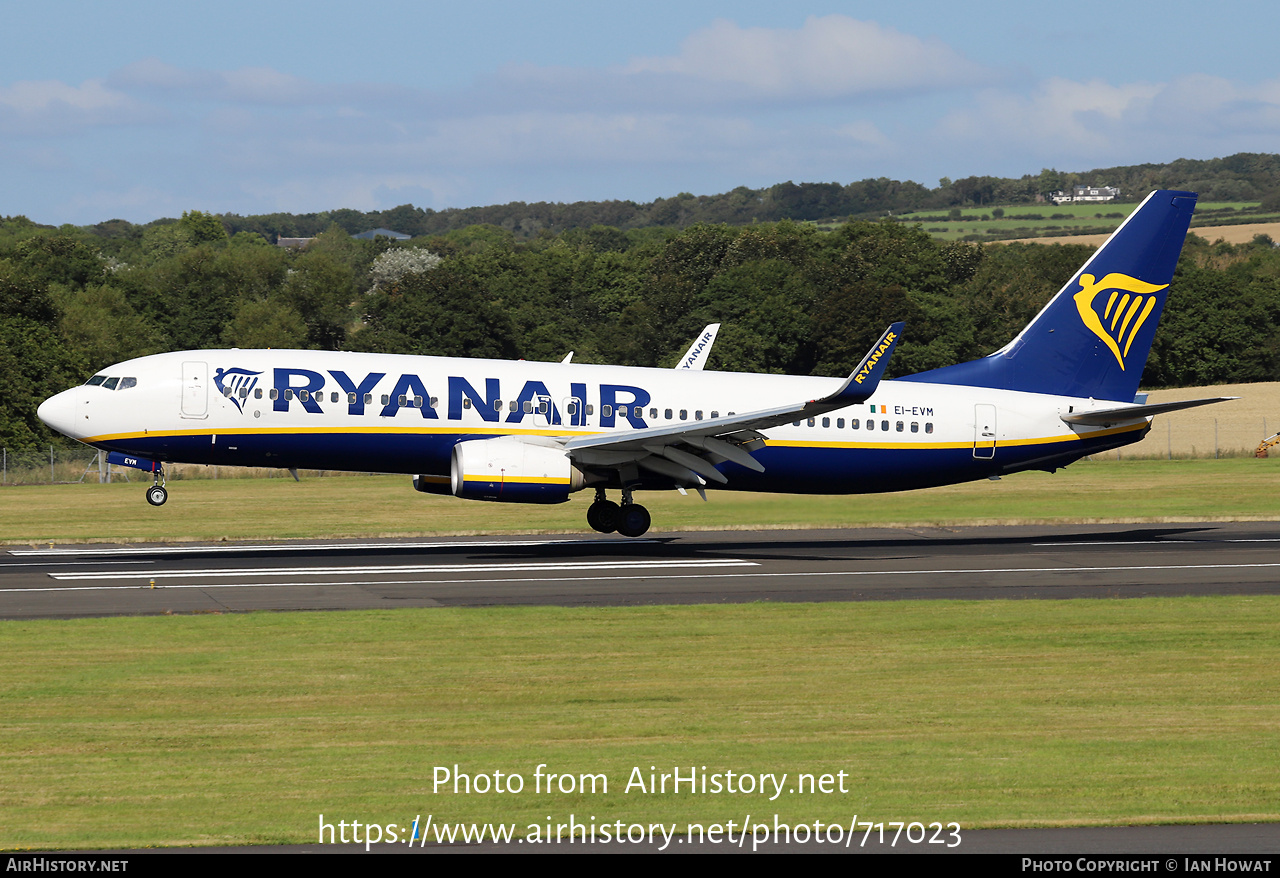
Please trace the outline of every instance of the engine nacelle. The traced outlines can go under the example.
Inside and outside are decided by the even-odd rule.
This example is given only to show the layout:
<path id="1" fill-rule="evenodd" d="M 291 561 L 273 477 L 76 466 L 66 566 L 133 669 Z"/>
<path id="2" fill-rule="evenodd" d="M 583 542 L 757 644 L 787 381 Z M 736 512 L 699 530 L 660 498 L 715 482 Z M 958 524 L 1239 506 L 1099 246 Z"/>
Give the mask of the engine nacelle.
<path id="1" fill-rule="evenodd" d="M 500 437 L 495 439 L 467 440 L 454 445 L 451 463 L 451 488 L 454 495 L 462 498 L 503 502 L 546 503 L 566 502 L 569 494 L 584 487 L 583 473 L 573 466 L 563 448 L 553 442 L 532 437 Z"/>

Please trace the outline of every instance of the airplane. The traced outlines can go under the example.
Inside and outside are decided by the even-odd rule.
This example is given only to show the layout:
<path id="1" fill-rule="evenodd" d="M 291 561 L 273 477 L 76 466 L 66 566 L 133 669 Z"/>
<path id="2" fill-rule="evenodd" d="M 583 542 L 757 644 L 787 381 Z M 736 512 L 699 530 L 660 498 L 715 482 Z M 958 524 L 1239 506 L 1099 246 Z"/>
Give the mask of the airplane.
<path id="1" fill-rule="evenodd" d="M 690 346 L 674 368 L 679 369 L 687 369 L 702 370 L 709 358 L 711 350 L 721 325 L 715 323 L 707 325 Z M 570 350 L 560 362 L 569 365 L 575 352 Z"/>
<path id="2" fill-rule="evenodd" d="M 1218 397 L 1152 405 L 1137 390 L 1197 198 L 1193 192 L 1152 192 L 1017 336 L 989 357 L 891 380 L 881 380 L 905 326 L 893 323 L 845 379 L 704 371 L 693 343 L 693 368 L 662 369 L 600 365 L 293 350 L 208 350 L 159 354 L 122 362 L 43 402 L 37 414 L 49 427 L 155 475 L 146 500 L 157 507 L 167 501 L 163 466 L 174 462 L 312 469 L 407 473 L 418 491 L 496 502 L 560 503 L 578 490 L 594 490 L 586 521 L 596 531 L 636 537 L 650 529 L 651 515 L 633 496 L 640 490 L 694 489 L 706 500 L 706 488 L 789 493 L 856 494 L 924 488 L 1035 470 L 1052 472 L 1083 457 L 1138 441 L 1148 433 L 1154 415 L 1224 400 Z"/>

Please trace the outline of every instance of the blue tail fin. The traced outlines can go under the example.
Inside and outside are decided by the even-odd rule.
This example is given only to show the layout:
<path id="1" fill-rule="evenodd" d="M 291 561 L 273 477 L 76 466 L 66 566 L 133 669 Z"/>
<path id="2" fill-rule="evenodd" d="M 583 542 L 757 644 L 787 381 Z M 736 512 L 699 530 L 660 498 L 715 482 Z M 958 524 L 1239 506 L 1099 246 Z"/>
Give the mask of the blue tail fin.
<path id="1" fill-rule="evenodd" d="M 1131 402 L 1134 398 L 1196 203 L 1196 193 L 1173 191 L 1154 191 L 1144 201 L 1013 341 L 989 357 L 910 376 L 900 380 L 982 387 Z"/>

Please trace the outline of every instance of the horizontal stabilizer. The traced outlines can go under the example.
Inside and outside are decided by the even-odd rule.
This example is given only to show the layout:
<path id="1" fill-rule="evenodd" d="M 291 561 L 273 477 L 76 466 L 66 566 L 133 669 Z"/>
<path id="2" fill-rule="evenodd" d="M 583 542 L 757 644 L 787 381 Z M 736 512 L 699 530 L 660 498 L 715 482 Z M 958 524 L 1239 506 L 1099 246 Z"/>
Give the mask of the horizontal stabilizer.
<path id="1" fill-rule="evenodd" d="M 1219 397 L 1153 404 L 1129 406 L 1084 412 L 1065 414 L 1060 417 L 1063 421 L 1070 424 L 1107 427 L 1120 423 L 1136 420 L 1170 412 L 1236 399 L 1239 397 Z"/>

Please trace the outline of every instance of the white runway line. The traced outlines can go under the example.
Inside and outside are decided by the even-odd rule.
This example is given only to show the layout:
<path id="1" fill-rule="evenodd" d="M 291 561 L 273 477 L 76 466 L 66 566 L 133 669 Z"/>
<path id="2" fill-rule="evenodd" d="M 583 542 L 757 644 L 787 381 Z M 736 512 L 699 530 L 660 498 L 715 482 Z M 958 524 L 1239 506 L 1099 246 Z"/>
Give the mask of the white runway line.
<path id="1" fill-rule="evenodd" d="M 80 557 L 215 553 L 358 550 L 407 549 L 484 549 L 558 546 L 655 544 L 658 540 L 577 538 L 552 540 L 489 541 L 331 543 L 317 544 L 293 543 L 168 546 L 158 547 L 125 547 L 105 549 L 96 548 L 12 549 L 7 554 L 28 557 Z"/>
<path id="2" fill-rule="evenodd" d="M 1216 538 L 1212 539 L 1175 539 L 1100 541 L 1080 542 L 1067 540 L 1062 542 L 1042 543 L 1033 543 L 1032 547 L 1047 547 L 1066 548 L 1078 546 L 1086 547 L 1101 546 L 1160 545 L 1171 545 L 1182 546 L 1190 544 L 1244 543 L 1267 543 L 1280 542 L 1280 538 Z"/>
<path id="3" fill-rule="evenodd" d="M 720 579 L 825 578 L 833 577 L 906 576 L 932 576 L 958 574 L 1017 574 L 1040 573 L 1123 572 L 1178 570 L 1280 569 L 1278 562 L 1249 564 L 1157 565 L 1109 567 L 997 568 L 869 571 L 865 570 L 799 572 L 730 572 L 716 575 Z M 361 580 L 330 582 L 182 583 L 158 583 L 155 589 L 264 588 L 417 585 L 516 583 L 521 582 L 610 582 L 640 580 L 648 581 L 700 579 L 707 577 L 705 573 L 672 574 L 638 573 L 634 575 L 591 577 L 507 577 L 484 579 Z M 76 591 L 148 590 L 148 586 L 132 584 L 45 587 L 0 589 L 0 593 L 22 593 Z M 735 562 L 743 566 L 759 566 L 749 562 Z M 1103 588 L 1107 583 L 1092 583 Z"/>
<path id="4" fill-rule="evenodd" d="M 631 569 L 704 568 L 759 566 L 757 562 L 734 559 L 708 559 L 704 560 L 564 562 L 552 562 L 467 564 L 395 565 L 328 567 L 235 568 L 213 569 L 104 571 L 87 572 L 61 571 L 48 573 L 49 578 L 65 581 L 90 580 L 204 578 L 360 575 L 429 573 L 569 571 L 578 570 L 585 571 Z"/>

